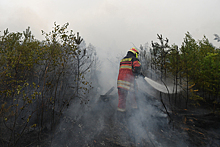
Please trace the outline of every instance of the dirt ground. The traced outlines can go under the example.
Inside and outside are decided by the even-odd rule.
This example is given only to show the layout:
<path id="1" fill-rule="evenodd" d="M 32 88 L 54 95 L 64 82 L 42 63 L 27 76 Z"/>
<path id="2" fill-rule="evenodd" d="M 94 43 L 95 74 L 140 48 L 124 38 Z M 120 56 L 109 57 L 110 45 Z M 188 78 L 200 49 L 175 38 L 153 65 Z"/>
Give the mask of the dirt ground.
<path id="1" fill-rule="evenodd" d="M 206 121 L 201 121 L 202 116 L 198 115 L 195 117 L 188 112 L 182 112 L 182 114 L 171 114 L 172 119 L 171 123 L 167 115 L 161 111 L 162 108 L 160 102 L 151 97 L 145 95 L 141 95 L 145 100 L 138 103 L 140 108 L 137 110 L 132 110 L 129 106 L 129 101 L 127 105 L 127 113 L 119 113 L 116 111 L 117 105 L 117 99 L 113 96 L 106 100 L 100 100 L 96 102 L 80 116 L 77 117 L 70 113 L 62 118 L 63 120 L 57 129 L 52 139 L 47 142 L 47 144 L 42 144 L 42 146 L 65 147 L 81 146 L 88 147 L 86 146 L 95 147 L 111 146 L 120 147 L 136 147 L 140 146 L 157 147 L 170 147 L 213 146 L 220 146 L 219 118 L 212 116 L 208 116 L 211 118 L 208 125 Z"/>

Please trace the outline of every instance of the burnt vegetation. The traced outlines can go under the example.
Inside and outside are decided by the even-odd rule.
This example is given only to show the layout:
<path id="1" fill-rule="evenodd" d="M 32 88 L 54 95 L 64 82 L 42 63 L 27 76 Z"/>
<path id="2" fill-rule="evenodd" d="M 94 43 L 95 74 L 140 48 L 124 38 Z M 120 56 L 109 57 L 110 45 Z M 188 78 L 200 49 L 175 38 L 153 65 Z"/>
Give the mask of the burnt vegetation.
<path id="1" fill-rule="evenodd" d="M 80 103 L 88 104 L 88 99 L 87 99 L 89 92 L 92 88 L 90 79 L 92 75 L 91 71 L 94 67 L 93 63 L 95 50 L 91 44 L 87 49 L 84 45 L 83 41 L 78 32 L 76 36 L 71 29 L 68 33 L 67 28 L 69 24 L 67 23 L 62 26 L 55 23 L 52 32 L 47 33 L 43 31 L 42 32 L 46 39 L 42 41 L 37 41 L 31 33 L 30 28 L 26 29 L 23 33 L 9 33 L 7 28 L 4 32 L 3 36 L 1 36 L 0 64 L 1 64 L 0 78 L 1 85 L 0 89 L 1 99 L 1 107 L 0 111 L 1 121 L 1 134 L 0 141 L 3 146 L 24 146 L 22 144 L 30 134 L 34 134 L 33 140 L 28 140 L 25 145 L 44 140 L 45 138 L 43 132 L 46 130 L 53 130 L 59 122 L 61 115 L 69 106 L 74 99 L 79 99 Z M 88 76 L 86 75 L 90 72 Z"/>
<path id="2" fill-rule="evenodd" d="M 168 39 L 163 39 L 162 35 L 157 35 L 159 42 L 152 42 L 152 48 L 150 48 L 150 55 L 146 56 L 147 61 L 143 61 L 148 64 L 148 69 L 145 70 L 145 74 L 152 79 L 172 88 L 168 90 L 167 94 L 160 93 L 157 99 L 160 100 L 164 108 L 164 113 L 166 113 L 169 119 L 169 123 L 175 128 L 186 131 L 188 133 L 189 137 L 188 141 L 196 146 L 219 146 L 219 125 L 220 119 L 219 115 L 220 105 L 220 93 L 219 89 L 220 81 L 220 50 L 212 45 L 206 37 L 201 40 L 196 41 L 188 31 L 181 46 L 179 47 L 175 44 L 170 46 L 168 43 Z M 215 40 L 218 41 L 218 37 L 215 33 Z M 141 49 L 145 55 L 145 51 L 141 45 Z M 182 127 L 181 124 L 185 124 Z M 208 135 L 211 134 L 211 137 Z"/>
<path id="3" fill-rule="evenodd" d="M 113 87 L 103 95 L 99 93 L 101 86 L 99 82 L 100 63 L 94 46 L 90 45 L 88 47 L 79 34 L 67 29 L 69 24 L 67 23 L 62 26 L 55 23 L 52 31 L 48 33 L 41 31 L 45 38 L 43 41 L 36 40 L 31 33 L 29 26 L 23 33 L 17 32 L 10 33 L 7 28 L 0 37 L 0 146 L 25 146 L 29 147 L 34 146 L 162 146 L 177 146 L 181 137 L 182 146 L 189 144 L 193 146 L 215 146 L 219 145 L 220 101 L 219 97 L 220 93 L 220 51 L 210 43 L 206 37 L 196 42 L 189 33 L 187 33 L 181 46 L 173 45 L 169 45 L 169 40 L 162 37 L 162 35 L 158 35 L 159 43 L 153 41 L 150 48 L 148 45 L 140 46 L 140 60 L 142 64 L 142 71 L 144 75 L 167 86 L 173 86 L 172 91 L 169 91 L 165 94 L 149 87 L 151 94 L 140 90 L 137 96 L 137 101 L 139 105 L 139 111 L 132 112 L 129 106 L 126 114 L 127 122 L 119 122 L 116 115 L 117 99 L 117 93 L 111 94 L 114 88 Z M 219 41 L 218 35 L 215 35 L 215 40 Z M 156 129 L 150 126 L 157 125 Z"/>

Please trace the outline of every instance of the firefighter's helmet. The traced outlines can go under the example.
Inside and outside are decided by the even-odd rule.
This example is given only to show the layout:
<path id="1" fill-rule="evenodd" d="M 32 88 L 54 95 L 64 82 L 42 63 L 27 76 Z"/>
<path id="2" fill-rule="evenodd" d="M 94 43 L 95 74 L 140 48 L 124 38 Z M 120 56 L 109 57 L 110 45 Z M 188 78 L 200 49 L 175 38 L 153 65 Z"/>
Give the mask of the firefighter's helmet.
<path id="1" fill-rule="evenodd" d="M 137 58 L 138 58 L 139 52 L 136 48 L 135 49 L 134 47 L 129 50 L 129 51 L 133 53 L 136 57 Z"/>

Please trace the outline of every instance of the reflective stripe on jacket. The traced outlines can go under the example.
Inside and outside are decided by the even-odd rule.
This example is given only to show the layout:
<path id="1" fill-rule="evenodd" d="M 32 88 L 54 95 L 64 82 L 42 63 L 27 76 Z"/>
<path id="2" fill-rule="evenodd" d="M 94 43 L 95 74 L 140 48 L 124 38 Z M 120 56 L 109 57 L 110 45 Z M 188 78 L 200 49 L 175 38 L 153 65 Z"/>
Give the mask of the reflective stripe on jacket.
<path id="1" fill-rule="evenodd" d="M 122 59 L 120 63 L 119 74 L 118 73 L 117 87 L 120 88 L 127 90 L 134 91 L 134 82 L 135 74 L 139 75 L 138 74 L 140 73 L 140 69 L 141 65 L 139 61 L 135 56 L 133 53 L 128 53 L 127 56 Z"/>

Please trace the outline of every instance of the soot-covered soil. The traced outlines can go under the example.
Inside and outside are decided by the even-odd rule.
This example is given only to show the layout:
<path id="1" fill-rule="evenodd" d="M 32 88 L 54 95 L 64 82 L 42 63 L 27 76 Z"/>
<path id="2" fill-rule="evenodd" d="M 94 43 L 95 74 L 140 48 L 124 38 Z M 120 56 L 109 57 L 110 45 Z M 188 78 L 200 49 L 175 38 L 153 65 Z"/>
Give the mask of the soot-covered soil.
<path id="1" fill-rule="evenodd" d="M 169 125 L 169 118 L 159 109 L 163 109 L 158 101 L 149 97 L 142 95 L 142 99 L 139 103 L 139 110 L 132 110 L 129 106 L 129 101 L 127 104 L 127 112 L 124 114 L 116 112 L 117 100 L 111 97 L 109 101 L 103 101 L 101 100 L 95 103 L 77 120 L 70 114 L 70 115 L 63 118 L 64 121 L 60 125 L 58 130 L 54 137 L 52 142 L 52 146 L 97 146 L 95 147 L 104 146 L 139 146 L 160 147 L 193 146 L 197 146 L 218 145 L 219 134 L 217 137 L 214 131 L 211 137 L 208 133 L 204 128 L 199 129 L 190 118 L 186 118 L 189 116 L 180 116 L 172 115 L 174 120 Z M 211 138 L 215 135 L 215 138 Z"/>
<path id="2" fill-rule="evenodd" d="M 86 109 L 82 112 L 80 107 L 72 107 L 63 117 L 60 124 L 57 127 L 55 133 L 43 141 L 40 146 L 65 147 L 73 147 L 77 146 L 88 147 L 86 146 L 95 147 L 107 147 L 111 146 L 120 147 L 134 147 L 138 146 L 159 147 L 170 147 L 213 146 L 220 146 L 219 123 L 219 117 L 209 115 L 204 117 L 201 115 L 195 114 L 191 114 L 192 112 L 185 111 L 174 114 L 171 114 L 172 122 L 169 121 L 169 117 L 160 110 L 163 108 L 160 102 L 148 95 L 141 95 L 138 99 L 139 110 L 131 110 L 128 100 L 127 105 L 127 113 L 119 113 L 116 111 L 117 105 L 117 100 L 116 96 L 110 96 L 107 101 L 101 99 L 92 102 L 86 106 Z M 209 116 L 209 121 L 207 122 L 202 119 Z"/>

